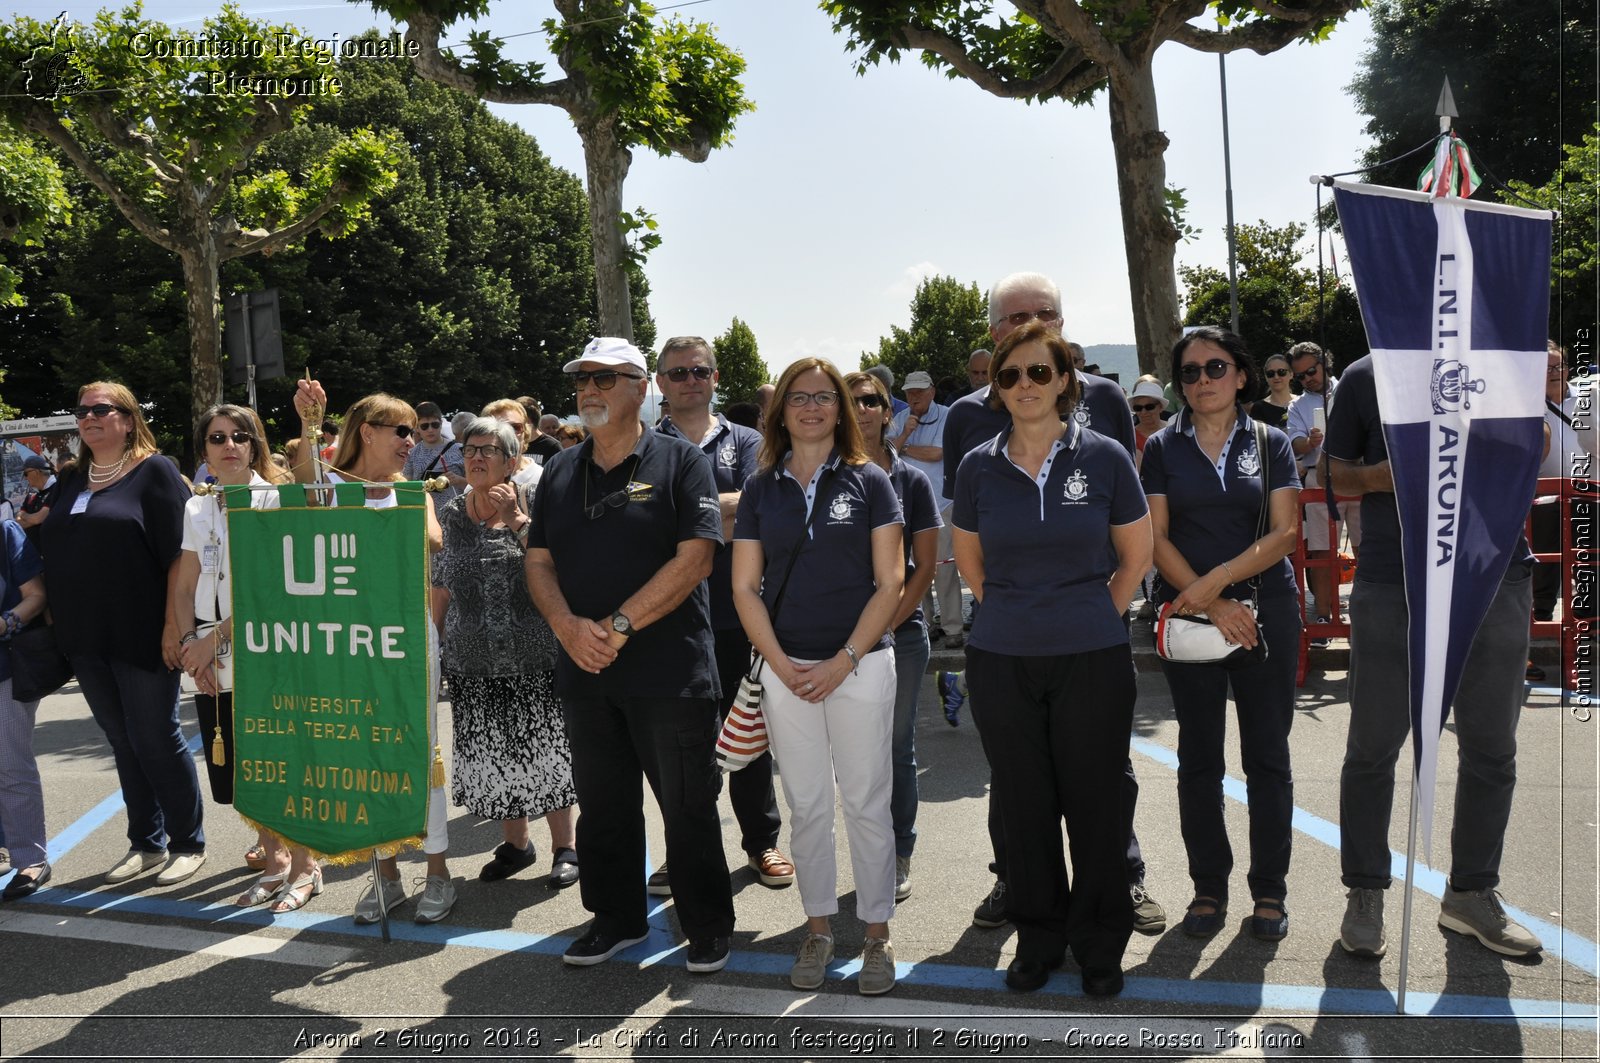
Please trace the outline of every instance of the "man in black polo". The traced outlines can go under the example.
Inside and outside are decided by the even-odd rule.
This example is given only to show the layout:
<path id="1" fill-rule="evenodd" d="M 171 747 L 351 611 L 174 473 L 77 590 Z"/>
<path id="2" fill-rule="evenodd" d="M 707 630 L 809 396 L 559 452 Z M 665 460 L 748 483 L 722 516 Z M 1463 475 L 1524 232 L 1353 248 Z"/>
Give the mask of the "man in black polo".
<path id="1" fill-rule="evenodd" d="M 720 696 L 705 582 L 721 537 L 720 505 L 710 465 L 698 448 L 682 439 L 644 429 L 639 417 L 648 383 L 645 359 L 636 347 L 620 338 L 598 338 L 563 369 L 575 383 L 580 418 L 591 433 L 586 441 L 549 459 L 533 504 L 526 566 L 530 593 L 560 642 L 556 687 L 563 701 L 579 804 L 578 847 L 583 859 L 582 901 L 595 920 L 562 957 L 570 965 L 591 966 L 644 939 L 648 932 L 644 869 L 646 841 L 641 776 L 648 781 L 662 811 L 677 915 L 688 944 L 687 969 L 700 974 L 722 969 L 728 958 L 734 913 L 717 806 L 721 780 L 714 753 Z"/>

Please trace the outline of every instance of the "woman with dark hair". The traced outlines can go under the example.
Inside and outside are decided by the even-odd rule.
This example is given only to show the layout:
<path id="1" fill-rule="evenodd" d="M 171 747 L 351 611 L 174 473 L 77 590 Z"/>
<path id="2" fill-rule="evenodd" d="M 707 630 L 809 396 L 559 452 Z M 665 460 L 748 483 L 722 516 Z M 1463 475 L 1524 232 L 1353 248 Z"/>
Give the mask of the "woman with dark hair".
<path id="1" fill-rule="evenodd" d="M 57 502 L 41 527 L 45 574 L 57 639 L 69 659 L 92 714 L 110 742 L 127 813 L 130 850 L 104 877 L 117 884 L 161 865 L 156 883 L 167 886 L 192 876 L 205 861 L 203 810 L 196 768 L 179 723 L 177 635 L 168 615 L 168 580 L 180 554 L 184 506 L 192 495 L 172 462 L 160 459 L 155 440 L 132 393 L 119 382 L 93 382 L 80 389 L 75 415 L 82 445 L 80 466 L 63 484 Z M 172 631 L 170 655 L 165 634 Z"/>
<path id="2" fill-rule="evenodd" d="M 1286 429 L 1289 409 L 1295 397 L 1293 390 L 1293 373 L 1287 356 L 1283 354 L 1273 354 L 1266 358 L 1263 364 L 1263 376 L 1267 385 L 1266 394 L 1255 400 L 1249 407 L 1252 418 L 1279 430 Z"/>
<path id="3" fill-rule="evenodd" d="M 1209 938 L 1223 928 L 1233 859 L 1224 824 L 1222 787 L 1227 699 L 1232 689 L 1248 795 L 1250 856 L 1248 883 L 1256 905 L 1249 926 L 1254 937 L 1280 941 L 1289 931 L 1285 903 L 1293 807 L 1289 735 L 1294 713 L 1294 678 L 1301 621 L 1294 575 L 1288 557 L 1299 537 L 1299 480 L 1286 434 L 1266 427 L 1267 452 L 1262 453 L 1246 403 L 1259 392 L 1254 363 L 1238 335 L 1208 326 L 1185 336 L 1173 348 L 1172 377 L 1182 388 L 1186 407 L 1145 448 L 1141 476 L 1149 500 L 1160 583 L 1158 598 L 1169 614 L 1205 615 L 1231 643 L 1250 649 L 1264 639 L 1267 659 L 1232 671 L 1224 665 L 1162 661 L 1179 726 L 1178 757 L 1179 817 L 1195 893 L 1182 924 L 1186 935 Z M 1257 535 L 1264 504 L 1268 519 L 1265 534 Z"/>
<path id="4" fill-rule="evenodd" d="M 895 901 L 903 901 L 911 894 L 910 866 L 916 840 L 918 794 L 915 732 L 917 701 L 932 648 L 921 605 L 936 570 L 938 536 L 942 523 L 932 483 L 924 473 L 899 457 L 887 440 L 893 412 L 888 391 L 876 375 L 856 372 L 844 378 L 869 459 L 889 473 L 904 519 L 905 586 L 890 624 L 894 636 L 897 682 L 892 739 L 893 782 L 891 804 L 896 850 Z"/>
<path id="5" fill-rule="evenodd" d="M 1149 519 L 1132 460 L 1120 444 L 1057 413 L 1075 408 L 1081 385 L 1066 343 L 1051 326 L 1034 320 L 1007 335 L 993 352 L 989 403 L 1010 413 L 1011 425 L 967 454 L 958 466 L 953 513 L 956 564 L 982 607 L 977 610 L 968 646 L 966 677 L 1007 840 L 1006 910 L 1018 931 L 1017 953 L 1006 974 L 1007 986 L 1024 992 L 1042 988 L 1069 948 L 1081 969 L 1084 993 L 1095 996 L 1117 995 L 1124 985 L 1120 964 L 1135 918 L 1127 882 L 1124 776 L 1137 685 L 1123 615 L 1151 559 Z M 1074 870 L 1070 884 L 1060 837 L 1065 819 Z"/>
<path id="6" fill-rule="evenodd" d="M 835 779 L 849 837 L 859 917 L 866 925 L 858 989 L 869 996 L 890 991 L 896 980 L 888 927 L 895 905 L 895 846 L 891 811 L 891 737 L 896 680 L 889 630 L 905 579 L 901 512 L 888 474 L 868 459 L 856 419 L 845 415 L 849 392 L 836 368 L 823 359 L 803 358 L 779 377 L 756 472 L 746 481 L 736 517 L 733 563 L 733 599 L 750 642 L 765 660 L 763 710 L 789 809 L 792 852 L 808 927 L 789 977 L 796 989 L 820 988 L 834 951 L 829 917 L 838 910 L 834 820 Z"/>

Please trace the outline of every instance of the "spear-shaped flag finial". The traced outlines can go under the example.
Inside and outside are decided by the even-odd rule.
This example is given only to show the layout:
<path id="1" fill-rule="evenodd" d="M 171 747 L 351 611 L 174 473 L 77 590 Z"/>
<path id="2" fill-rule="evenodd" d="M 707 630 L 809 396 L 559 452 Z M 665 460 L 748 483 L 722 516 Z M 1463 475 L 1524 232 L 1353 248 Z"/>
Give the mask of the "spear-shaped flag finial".
<path id="1" fill-rule="evenodd" d="M 1452 119 L 1460 116 L 1454 100 L 1448 76 L 1443 79 L 1442 88 L 1435 107 L 1435 112 L 1440 121 L 1439 132 L 1444 133 L 1449 131 Z"/>

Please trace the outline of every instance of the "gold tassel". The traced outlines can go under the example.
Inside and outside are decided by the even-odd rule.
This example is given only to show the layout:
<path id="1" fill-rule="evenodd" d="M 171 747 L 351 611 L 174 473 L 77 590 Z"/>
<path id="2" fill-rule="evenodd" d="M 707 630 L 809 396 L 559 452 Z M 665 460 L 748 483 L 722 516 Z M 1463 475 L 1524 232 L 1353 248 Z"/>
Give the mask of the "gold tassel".
<path id="1" fill-rule="evenodd" d="M 446 784 L 445 768 L 443 764 L 441 746 L 435 745 L 434 756 L 430 771 L 429 782 L 430 788 L 443 788 Z"/>
<path id="2" fill-rule="evenodd" d="M 220 723 L 214 726 L 214 735 L 211 745 L 210 755 L 212 764 L 220 767 L 226 765 L 226 752 Z"/>

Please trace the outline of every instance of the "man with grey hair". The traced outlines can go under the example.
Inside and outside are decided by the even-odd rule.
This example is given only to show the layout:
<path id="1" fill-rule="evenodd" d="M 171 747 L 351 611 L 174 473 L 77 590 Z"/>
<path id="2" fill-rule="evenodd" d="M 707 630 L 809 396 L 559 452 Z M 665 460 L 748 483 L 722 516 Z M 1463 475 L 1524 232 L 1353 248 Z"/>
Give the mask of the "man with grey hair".
<path id="1" fill-rule="evenodd" d="M 578 826 L 582 901 L 595 920 L 565 952 L 563 962 L 581 967 L 601 963 L 649 934 L 644 870 L 646 837 L 641 777 L 649 783 L 662 812 L 677 916 L 688 942 L 687 969 L 695 974 L 720 970 L 727 964 L 734 916 L 717 804 L 721 781 L 715 758 L 720 696 L 706 584 L 721 537 L 721 510 L 710 466 L 699 449 L 683 439 L 645 429 L 639 418 L 649 381 L 643 353 L 624 339 L 597 338 L 563 368 L 576 388 L 579 415 L 591 436 L 550 459 L 533 500 L 526 565 L 530 594 L 560 643 L 556 676 L 572 750 L 575 788 L 582 811 Z"/>

